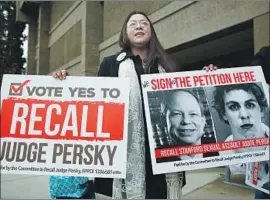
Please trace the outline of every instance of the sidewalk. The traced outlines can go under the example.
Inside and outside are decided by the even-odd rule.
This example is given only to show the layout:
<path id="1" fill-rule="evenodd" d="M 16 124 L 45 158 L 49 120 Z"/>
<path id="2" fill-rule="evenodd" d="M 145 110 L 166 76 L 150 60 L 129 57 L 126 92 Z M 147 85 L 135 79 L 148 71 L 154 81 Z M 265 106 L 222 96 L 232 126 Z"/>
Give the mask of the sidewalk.
<path id="1" fill-rule="evenodd" d="M 184 198 L 185 199 L 233 199 L 254 200 L 254 196 L 255 192 L 252 188 L 249 189 L 242 187 L 231 185 L 224 183 L 224 176 L 222 176 L 214 181 L 196 190 L 194 190 L 190 193 L 185 195 Z M 244 182 L 244 176 L 236 176 L 238 175 L 232 176 L 232 182 L 243 184 Z"/>
<path id="2" fill-rule="evenodd" d="M 254 199 L 254 191 L 249 189 L 244 188 L 230 185 L 224 183 L 223 180 L 224 168 L 213 168 L 211 169 L 188 171 L 187 174 L 187 185 L 183 189 L 184 199 L 222 199 L 220 198 L 229 199 Z M 19 175 L 13 175 L 1 174 L 1 199 L 49 199 L 49 181 L 48 176 L 41 176 Z M 234 181 L 243 183 L 243 177 L 233 177 Z M 98 199 L 105 199 L 101 197 L 103 196 L 98 196 Z"/>

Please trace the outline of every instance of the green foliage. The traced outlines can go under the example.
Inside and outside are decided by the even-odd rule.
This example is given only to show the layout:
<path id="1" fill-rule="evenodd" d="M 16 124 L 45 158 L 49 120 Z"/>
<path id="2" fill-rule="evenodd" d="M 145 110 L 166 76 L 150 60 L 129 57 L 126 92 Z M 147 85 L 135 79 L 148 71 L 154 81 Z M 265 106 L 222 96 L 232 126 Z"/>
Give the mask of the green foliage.
<path id="1" fill-rule="evenodd" d="M 0 67 L 1 71 L 0 72 L 2 78 L 2 74 L 21 74 L 23 71 L 23 66 L 25 62 L 25 58 L 23 58 L 23 50 L 22 45 L 26 38 L 23 34 L 26 25 L 20 22 L 16 22 L 16 1 L 0 1 Z"/>

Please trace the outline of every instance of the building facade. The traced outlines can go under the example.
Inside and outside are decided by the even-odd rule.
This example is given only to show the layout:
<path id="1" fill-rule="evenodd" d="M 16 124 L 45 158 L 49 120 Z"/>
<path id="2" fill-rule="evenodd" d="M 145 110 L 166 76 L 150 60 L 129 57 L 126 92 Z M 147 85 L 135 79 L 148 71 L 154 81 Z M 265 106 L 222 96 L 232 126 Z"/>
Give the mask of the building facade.
<path id="1" fill-rule="evenodd" d="M 126 16 L 133 10 L 146 12 L 153 23 L 159 39 L 164 47 L 178 62 L 186 70 L 199 69 L 206 64 L 213 63 L 222 67 L 230 67 L 247 65 L 252 57 L 261 47 L 270 45 L 269 38 L 269 30 L 270 18 L 269 13 L 270 1 L 227 1 L 223 0 L 201 1 L 189 1 L 182 1 L 59 1 L 17 1 L 17 20 L 30 24 L 29 25 L 27 69 L 27 74 L 37 74 L 44 75 L 60 69 L 67 69 L 71 75 L 82 76 L 95 76 L 100 63 L 104 57 L 118 52 L 120 48 L 117 43 L 120 30 Z"/>

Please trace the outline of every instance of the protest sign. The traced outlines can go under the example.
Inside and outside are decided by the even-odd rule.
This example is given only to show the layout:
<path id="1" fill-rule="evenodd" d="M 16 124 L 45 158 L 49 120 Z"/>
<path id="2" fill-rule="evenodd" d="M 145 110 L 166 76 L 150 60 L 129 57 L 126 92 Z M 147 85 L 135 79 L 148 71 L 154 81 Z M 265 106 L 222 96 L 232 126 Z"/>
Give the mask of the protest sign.
<path id="1" fill-rule="evenodd" d="M 244 163 L 249 162 L 261 161 L 269 159 L 269 130 L 268 126 L 269 102 L 268 88 L 261 67 L 246 67 L 225 69 L 221 69 L 212 72 L 200 71 L 142 75 L 142 85 L 144 102 L 153 170 L 154 174 L 168 173 Z"/>
<path id="2" fill-rule="evenodd" d="M 1 90 L 1 149 L 0 153 L 1 169 L 1 173 L 31 174 L 40 175 L 85 176 L 92 177 L 121 178 L 125 178 L 126 170 L 127 128 L 127 123 L 129 96 L 128 79 L 124 78 L 80 77 L 69 77 L 64 81 L 57 80 L 50 76 L 10 75 L 4 75 Z"/>
<path id="3" fill-rule="evenodd" d="M 269 161 L 256 162 L 252 163 L 248 163 L 246 173 L 246 178 L 245 183 L 250 186 L 259 190 L 265 193 L 270 194 L 270 161 L 268 160 Z"/>

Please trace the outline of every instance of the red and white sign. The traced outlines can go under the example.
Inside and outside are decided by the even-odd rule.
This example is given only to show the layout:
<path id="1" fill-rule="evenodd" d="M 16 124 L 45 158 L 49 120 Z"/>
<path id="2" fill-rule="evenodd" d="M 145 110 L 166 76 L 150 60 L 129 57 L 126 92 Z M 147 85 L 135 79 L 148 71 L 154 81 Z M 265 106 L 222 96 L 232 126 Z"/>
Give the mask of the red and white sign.
<path id="1" fill-rule="evenodd" d="M 152 164 L 154 174 L 158 174 L 176 172 L 221 166 L 239 164 L 251 162 L 262 161 L 269 159 L 269 92 L 261 66 L 255 67 L 244 67 L 225 69 L 220 69 L 211 72 L 201 71 L 195 71 L 142 75 L 142 81 L 143 94 Z"/>
<path id="2" fill-rule="evenodd" d="M 80 176 L 99 177 L 124 178 L 126 173 L 127 124 L 129 96 L 128 79 L 124 78 L 80 77 L 69 77 L 64 81 L 56 80 L 50 76 L 4 75 L 1 91 L 1 149 L 0 153 L 1 167 L 1 173 L 9 173 L 51 175 Z"/>
<path id="3" fill-rule="evenodd" d="M 248 163 L 246 170 L 246 178 L 245 183 L 250 186 L 261 191 L 265 193 L 270 194 L 270 178 L 269 180 L 270 174 L 270 162 L 269 160 L 267 161 L 258 162 L 252 163 Z"/>

